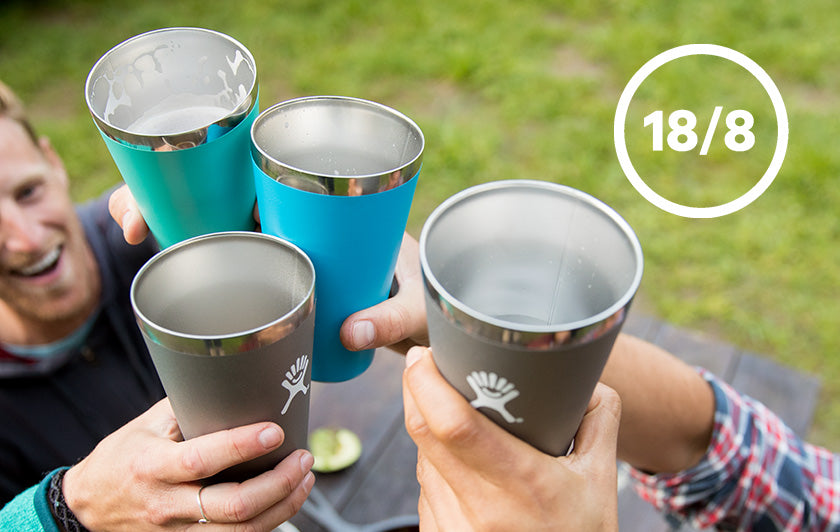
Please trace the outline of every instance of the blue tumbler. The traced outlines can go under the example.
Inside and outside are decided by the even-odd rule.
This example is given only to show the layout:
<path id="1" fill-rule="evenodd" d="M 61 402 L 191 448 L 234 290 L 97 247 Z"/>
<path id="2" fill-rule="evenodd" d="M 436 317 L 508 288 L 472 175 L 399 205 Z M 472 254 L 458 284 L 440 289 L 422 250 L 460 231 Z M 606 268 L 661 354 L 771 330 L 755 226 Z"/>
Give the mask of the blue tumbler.
<path id="1" fill-rule="evenodd" d="M 250 160 L 250 128 L 258 113 L 258 87 L 255 61 L 251 53 L 241 44 L 227 35 L 201 28 L 166 28 L 145 33 L 127 40 L 108 51 L 93 67 L 86 81 L 86 100 L 94 120 L 115 163 L 136 200 L 151 231 L 163 248 L 197 235 L 216 232 L 254 229 L 253 209 L 256 198 Z"/>
<path id="2" fill-rule="evenodd" d="M 262 231 L 288 240 L 303 249 L 314 263 L 316 274 L 316 314 L 312 380 L 337 383 L 358 376 L 372 363 L 373 349 L 355 352 L 345 349 L 338 334 L 343 321 L 351 314 L 386 300 L 391 287 L 397 258 L 422 163 L 424 137 L 419 127 L 406 116 L 384 105 L 355 98 L 332 96 L 313 96 L 278 103 L 262 112 L 252 126 L 252 149 L 255 184 Z"/>

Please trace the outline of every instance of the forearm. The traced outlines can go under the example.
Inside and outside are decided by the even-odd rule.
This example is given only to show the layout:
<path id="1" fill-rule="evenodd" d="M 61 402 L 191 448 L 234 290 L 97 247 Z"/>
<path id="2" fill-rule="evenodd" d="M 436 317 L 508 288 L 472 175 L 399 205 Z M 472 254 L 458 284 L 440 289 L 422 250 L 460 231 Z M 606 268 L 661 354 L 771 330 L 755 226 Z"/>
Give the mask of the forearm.
<path id="1" fill-rule="evenodd" d="M 710 373 L 703 373 L 715 396 L 715 425 L 708 451 L 699 464 L 687 470 L 673 474 L 647 475 L 636 470 L 630 470 L 636 492 L 662 512 L 697 529 L 822 531 L 837 530 L 840 525 L 840 507 L 832 502 L 837 500 L 840 493 L 840 470 L 837 457 L 827 450 L 801 441 L 781 419 L 761 403 L 739 393 Z"/>
<path id="2" fill-rule="evenodd" d="M 695 465 L 704 455 L 711 437 L 714 420 L 714 395 L 708 383 L 691 367 L 654 345 L 634 337 L 621 334 L 618 338 L 600 380 L 617 391 L 622 401 L 622 412 L 618 443 L 618 458 L 639 469 L 655 473 L 680 471 Z"/>

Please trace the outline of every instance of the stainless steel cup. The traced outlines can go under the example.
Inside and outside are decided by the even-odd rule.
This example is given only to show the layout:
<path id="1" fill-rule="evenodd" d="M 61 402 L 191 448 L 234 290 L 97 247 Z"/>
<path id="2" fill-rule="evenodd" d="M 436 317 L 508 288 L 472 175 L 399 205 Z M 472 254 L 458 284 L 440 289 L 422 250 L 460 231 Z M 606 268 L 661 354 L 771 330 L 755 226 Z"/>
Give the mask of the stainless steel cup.
<path id="1" fill-rule="evenodd" d="M 256 191 L 262 231 L 285 238 L 299 246 L 312 258 L 318 277 L 317 296 L 319 308 L 316 326 L 313 377 L 316 381 L 334 382 L 347 380 L 361 374 L 372 362 L 375 350 L 349 351 L 341 344 L 339 333 L 342 323 L 352 313 L 374 305 L 386 299 L 391 288 L 396 262 L 422 163 L 424 138 L 419 127 L 405 115 L 381 104 L 354 98 L 331 96 L 313 96 L 281 102 L 263 111 L 252 126 L 252 150 Z"/>
<path id="2" fill-rule="evenodd" d="M 241 480 L 269 469 L 294 450 L 307 445 L 314 311 L 315 274 L 311 261 L 299 248 L 276 237 L 252 232 L 223 232 L 193 238 L 172 246 L 154 256 L 138 272 L 131 286 L 131 301 L 141 330 L 184 437 L 190 438 L 259 421 L 274 421 L 284 429 L 286 439 L 280 448 L 267 455 L 227 470 L 219 479 Z"/>
<path id="3" fill-rule="evenodd" d="M 250 127 L 258 112 L 258 89 L 256 65 L 253 56 L 241 43 L 226 35 L 208 29 L 175 27 L 151 31 L 128 39 L 105 53 L 90 70 L 85 87 L 86 103 L 110 153 L 136 200 L 152 232 L 163 247 L 196 235 L 228 230 L 253 230 L 255 223 L 252 215 L 255 197 L 250 158 Z"/>
<path id="4" fill-rule="evenodd" d="M 554 456 L 567 453 L 642 277 L 643 261 L 642 249 L 631 227 L 614 210 L 586 193 L 554 183 L 529 180 L 511 180 L 483 184 L 465 190 L 444 201 L 428 218 L 421 233 L 420 246 L 430 340 L 436 363 L 444 377 L 478 409 L 513 434 Z"/>

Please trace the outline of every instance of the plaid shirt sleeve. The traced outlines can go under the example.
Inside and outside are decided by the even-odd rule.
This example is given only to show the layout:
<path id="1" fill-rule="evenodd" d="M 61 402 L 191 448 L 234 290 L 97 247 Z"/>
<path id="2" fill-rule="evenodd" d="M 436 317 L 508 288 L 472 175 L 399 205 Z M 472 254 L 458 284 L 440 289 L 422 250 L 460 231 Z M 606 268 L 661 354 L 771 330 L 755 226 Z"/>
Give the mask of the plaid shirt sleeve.
<path id="1" fill-rule="evenodd" d="M 801 441 L 776 415 L 759 402 L 740 394 L 708 372 L 700 370 L 713 389 L 716 406 L 713 436 L 706 454 L 699 464 L 688 470 L 675 474 L 648 475 L 635 469 L 630 470 L 636 492 L 674 522 L 687 523 L 696 528 L 716 528 L 722 530 L 768 531 L 815 531 L 840 530 L 840 458 L 826 450 Z"/>

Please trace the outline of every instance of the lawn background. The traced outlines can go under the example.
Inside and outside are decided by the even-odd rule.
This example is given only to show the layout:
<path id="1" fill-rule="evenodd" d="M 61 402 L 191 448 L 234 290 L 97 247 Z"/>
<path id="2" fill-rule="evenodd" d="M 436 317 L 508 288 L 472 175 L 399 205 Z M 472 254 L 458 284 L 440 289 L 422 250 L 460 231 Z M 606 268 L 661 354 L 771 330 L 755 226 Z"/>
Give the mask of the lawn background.
<path id="1" fill-rule="evenodd" d="M 72 194 L 78 201 L 97 195 L 120 179 L 89 117 L 82 94 L 86 73 L 102 53 L 126 38 L 148 30 L 170 26 L 201 26 L 225 32 L 244 43 L 257 58 L 263 107 L 293 97 L 315 94 L 341 94 L 375 100 L 399 109 L 416 120 L 426 135 L 425 164 L 408 225 L 415 236 L 429 212 L 447 196 L 475 183 L 508 178 L 538 178 L 562 183 L 587 191 L 616 208 L 637 231 L 646 255 L 645 275 L 636 306 L 641 311 L 711 335 L 822 377 L 823 388 L 811 439 L 840 452 L 840 304 L 837 296 L 840 285 L 839 175 L 840 10 L 829 0 L 801 2 L 707 1 L 703 2 L 575 1 L 570 2 L 437 0 L 412 2 L 267 0 L 110 2 L 87 0 L 60 2 L 12 0 L 0 5 L 0 77 L 24 98 L 40 132 L 52 138 L 72 176 Z M 681 218 L 654 208 L 631 187 L 620 167 L 614 150 L 613 121 L 619 96 L 632 75 L 648 60 L 671 47 L 692 43 L 716 43 L 746 54 L 770 75 L 784 98 L 791 129 L 785 164 L 773 184 L 757 201 L 737 213 L 709 220 Z M 631 154 L 641 171 L 674 199 L 710 206 L 738 196 L 759 179 L 770 153 L 766 139 L 776 133 L 767 99 L 732 65 L 686 61 L 661 70 L 634 102 Z M 685 108 L 697 112 L 700 136 L 717 100 L 729 110 L 742 107 L 756 113 L 756 134 L 765 148 L 739 155 L 722 151 L 723 128 L 719 129 L 709 159 L 692 154 L 650 153 L 650 130 L 637 126 L 650 110 Z"/>

